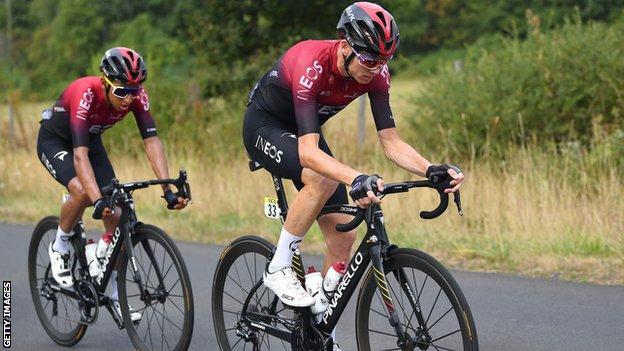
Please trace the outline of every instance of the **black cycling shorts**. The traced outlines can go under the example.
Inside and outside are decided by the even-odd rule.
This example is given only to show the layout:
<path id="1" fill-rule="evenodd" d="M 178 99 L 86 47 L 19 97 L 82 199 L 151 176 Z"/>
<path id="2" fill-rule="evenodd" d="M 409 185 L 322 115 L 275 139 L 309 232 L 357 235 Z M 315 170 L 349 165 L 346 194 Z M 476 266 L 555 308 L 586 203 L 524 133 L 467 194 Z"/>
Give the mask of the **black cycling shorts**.
<path id="1" fill-rule="evenodd" d="M 70 180 L 77 176 L 74 166 L 73 147 L 71 140 L 67 140 L 40 126 L 37 142 L 37 150 L 38 158 L 52 176 L 63 186 L 67 187 Z M 115 177 L 114 171 L 102 142 L 101 135 L 90 140 L 88 156 L 98 185 L 100 189 L 109 184 L 111 179 Z"/>
<path id="2" fill-rule="evenodd" d="M 271 173 L 279 177 L 292 180 L 298 191 L 305 185 L 300 178 L 303 170 L 298 154 L 297 127 L 285 124 L 261 109 L 257 108 L 254 104 L 250 104 L 246 111 L 243 126 L 243 136 L 245 147 L 251 159 L 259 163 Z M 340 205 L 348 203 L 346 187 L 340 183 L 337 189 L 325 205 Z M 321 131 L 319 142 L 319 148 L 327 154 L 333 156 Z"/>

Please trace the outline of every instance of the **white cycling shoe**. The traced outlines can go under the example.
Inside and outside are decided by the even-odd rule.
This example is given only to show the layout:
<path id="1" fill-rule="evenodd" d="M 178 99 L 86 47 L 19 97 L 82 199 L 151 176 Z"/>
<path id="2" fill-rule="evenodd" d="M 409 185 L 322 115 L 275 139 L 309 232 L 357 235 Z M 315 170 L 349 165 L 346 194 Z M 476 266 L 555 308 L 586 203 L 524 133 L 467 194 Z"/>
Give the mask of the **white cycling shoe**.
<path id="1" fill-rule="evenodd" d="M 111 298 L 111 303 L 114 310 L 119 318 L 119 320 L 123 321 L 122 313 L 121 310 L 120 305 L 118 300 L 112 300 Z M 133 323 L 137 323 L 141 320 L 142 316 L 140 312 L 135 312 L 131 306 L 127 306 L 129 307 L 130 316 Z"/>
<path id="2" fill-rule="evenodd" d="M 69 268 L 69 254 L 63 254 L 59 252 L 53 250 L 53 242 L 50 243 L 48 251 L 50 260 L 52 275 L 55 280 L 62 288 L 67 289 L 71 289 L 73 286 L 73 277 L 71 272 Z"/>
<path id="3" fill-rule="evenodd" d="M 271 273 L 265 271 L 263 275 L 263 282 L 265 286 L 276 294 L 283 304 L 293 307 L 307 307 L 312 306 L 315 302 L 314 297 L 310 296 L 306 290 L 302 286 L 291 267 L 286 267 Z"/>

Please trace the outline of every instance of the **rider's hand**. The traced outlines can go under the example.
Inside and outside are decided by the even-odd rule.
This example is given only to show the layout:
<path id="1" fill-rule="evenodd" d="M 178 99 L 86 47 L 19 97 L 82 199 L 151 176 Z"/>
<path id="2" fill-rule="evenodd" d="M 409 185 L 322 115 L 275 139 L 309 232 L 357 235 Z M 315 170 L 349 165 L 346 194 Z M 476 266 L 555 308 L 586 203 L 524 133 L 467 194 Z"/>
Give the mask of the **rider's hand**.
<path id="1" fill-rule="evenodd" d="M 113 213 L 111 209 L 109 208 L 104 200 L 104 198 L 100 198 L 93 203 L 94 211 L 92 215 L 93 220 L 94 219 L 98 219 L 106 218 L 112 215 Z"/>
<path id="2" fill-rule="evenodd" d="M 444 192 L 447 193 L 453 193 L 459 190 L 464 180 L 464 174 L 458 166 L 454 165 L 444 164 L 439 165 L 432 165 L 428 167 L 426 173 L 426 177 L 435 185 L 446 185 Z"/>
<path id="3" fill-rule="evenodd" d="M 349 194 L 359 208 L 368 208 L 373 203 L 381 203 L 381 201 L 373 191 L 383 191 L 383 180 L 378 174 L 369 175 L 361 174 L 353 180 L 351 185 L 352 189 Z"/>
<path id="4" fill-rule="evenodd" d="M 178 210 L 182 209 L 188 205 L 189 199 L 178 195 L 180 194 L 178 193 L 174 193 L 169 189 L 167 189 L 164 193 L 163 197 L 167 203 L 167 208 L 170 209 L 174 209 Z"/>

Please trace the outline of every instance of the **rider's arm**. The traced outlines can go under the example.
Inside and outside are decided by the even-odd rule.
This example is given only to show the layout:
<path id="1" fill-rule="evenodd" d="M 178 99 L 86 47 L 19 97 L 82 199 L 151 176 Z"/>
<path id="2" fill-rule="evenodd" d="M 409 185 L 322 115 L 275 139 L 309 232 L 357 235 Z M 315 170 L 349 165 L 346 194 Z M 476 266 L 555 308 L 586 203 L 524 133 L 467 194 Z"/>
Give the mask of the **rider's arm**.
<path id="1" fill-rule="evenodd" d="M 74 148 L 74 166 L 77 176 L 85 191 L 89 199 L 93 203 L 102 197 L 98 186 L 95 177 L 88 154 L 89 148 L 85 146 L 79 146 Z"/>
<path id="2" fill-rule="evenodd" d="M 403 169 L 421 176 L 425 176 L 426 170 L 431 164 L 427 159 L 422 156 L 412 147 L 401 139 L 397 132 L 396 128 L 389 128 L 378 131 L 379 139 L 382 145 L 386 157 Z"/>
<path id="3" fill-rule="evenodd" d="M 164 179 L 169 178 L 168 166 L 164 149 L 163 145 L 158 136 L 153 136 L 143 140 L 144 142 L 145 150 L 150 164 L 155 174 L 158 179 Z M 165 191 L 170 188 L 170 185 L 162 185 L 163 191 Z"/>
<path id="4" fill-rule="evenodd" d="M 355 170 L 341 163 L 337 160 L 323 151 L 318 146 L 320 136 L 317 132 L 303 135 L 298 138 L 298 151 L 300 160 L 303 167 L 311 169 L 320 174 L 330 179 L 349 186 L 355 178 L 362 173 Z"/>

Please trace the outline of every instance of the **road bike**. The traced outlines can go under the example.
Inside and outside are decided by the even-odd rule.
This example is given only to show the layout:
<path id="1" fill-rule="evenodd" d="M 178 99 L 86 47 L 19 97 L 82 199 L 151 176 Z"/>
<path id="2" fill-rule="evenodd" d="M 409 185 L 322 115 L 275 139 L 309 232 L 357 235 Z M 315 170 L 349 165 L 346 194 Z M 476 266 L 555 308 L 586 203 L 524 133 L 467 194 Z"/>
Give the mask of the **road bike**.
<path id="1" fill-rule="evenodd" d="M 194 309 L 192 287 L 184 260 L 173 240 L 161 228 L 143 223 L 137 219 L 132 193 L 136 190 L 159 184 L 170 184 L 176 186 L 181 195 L 190 199 L 191 194 L 186 172 L 181 170 L 178 179 L 168 179 L 141 181 L 122 184 L 116 178 L 101 190 L 109 208 L 121 209 L 120 220 L 106 254 L 101 263 L 103 273 L 95 277 L 90 276 L 85 253 L 87 242 L 85 230 L 81 219 L 74 228 L 74 234 L 70 239 L 70 251 L 69 266 L 74 279 L 73 287 L 65 290 L 52 278 L 48 247 L 55 240 L 59 219 L 53 216 L 43 218 L 36 226 L 29 246 L 28 261 L 29 285 L 37 315 L 44 329 L 53 341 L 63 346 L 73 346 L 81 340 L 88 326 L 97 322 L 100 305 L 106 307 L 120 330 L 125 328 L 135 348 L 141 350 L 187 350 L 192 336 L 194 319 Z M 106 291 L 113 269 L 118 271 L 117 280 L 121 316 L 118 316 Z M 139 321 L 132 323 L 130 306 L 143 315 Z"/>
<path id="2" fill-rule="evenodd" d="M 255 236 L 245 236 L 235 240 L 222 251 L 214 277 L 212 296 L 212 309 L 215 332 L 221 350 L 302 350 L 334 350 L 331 335 L 345 309 L 350 298 L 362 282 L 357 299 L 355 331 L 358 350 L 453 350 L 478 351 L 477 331 L 467 300 L 450 272 L 431 256 L 419 250 L 399 247 L 389 241 L 381 205 L 374 204 L 367 209 L 345 205 L 324 207 L 320 214 L 343 213 L 356 216 L 350 223 L 336 225 L 337 230 L 345 232 L 355 229 L 361 222 L 366 222 L 367 232 L 348 265 L 346 271 L 319 322 L 316 322 L 309 308 L 291 308 L 282 304 L 276 295 L 263 285 L 262 275 L 276 248 L 266 240 Z M 444 191 L 448 184 L 433 184 L 427 180 L 386 184 L 380 196 L 406 192 L 413 188 L 424 187 L 437 189 L 441 201 L 435 210 L 420 212 L 421 219 L 432 219 L 442 214 L 448 207 L 449 197 Z M 277 194 L 277 204 L 282 222 L 286 217 L 288 208 L 281 178 L 271 175 Z M 293 268 L 302 284 L 305 279 L 301 254 L 293 256 Z M 460 196 L 458 192 L 453 194 L 458 211 L 462 215 Z M 249 166 L 252 171 L 262 168 L 261 164 L 251 161 Z"/>

